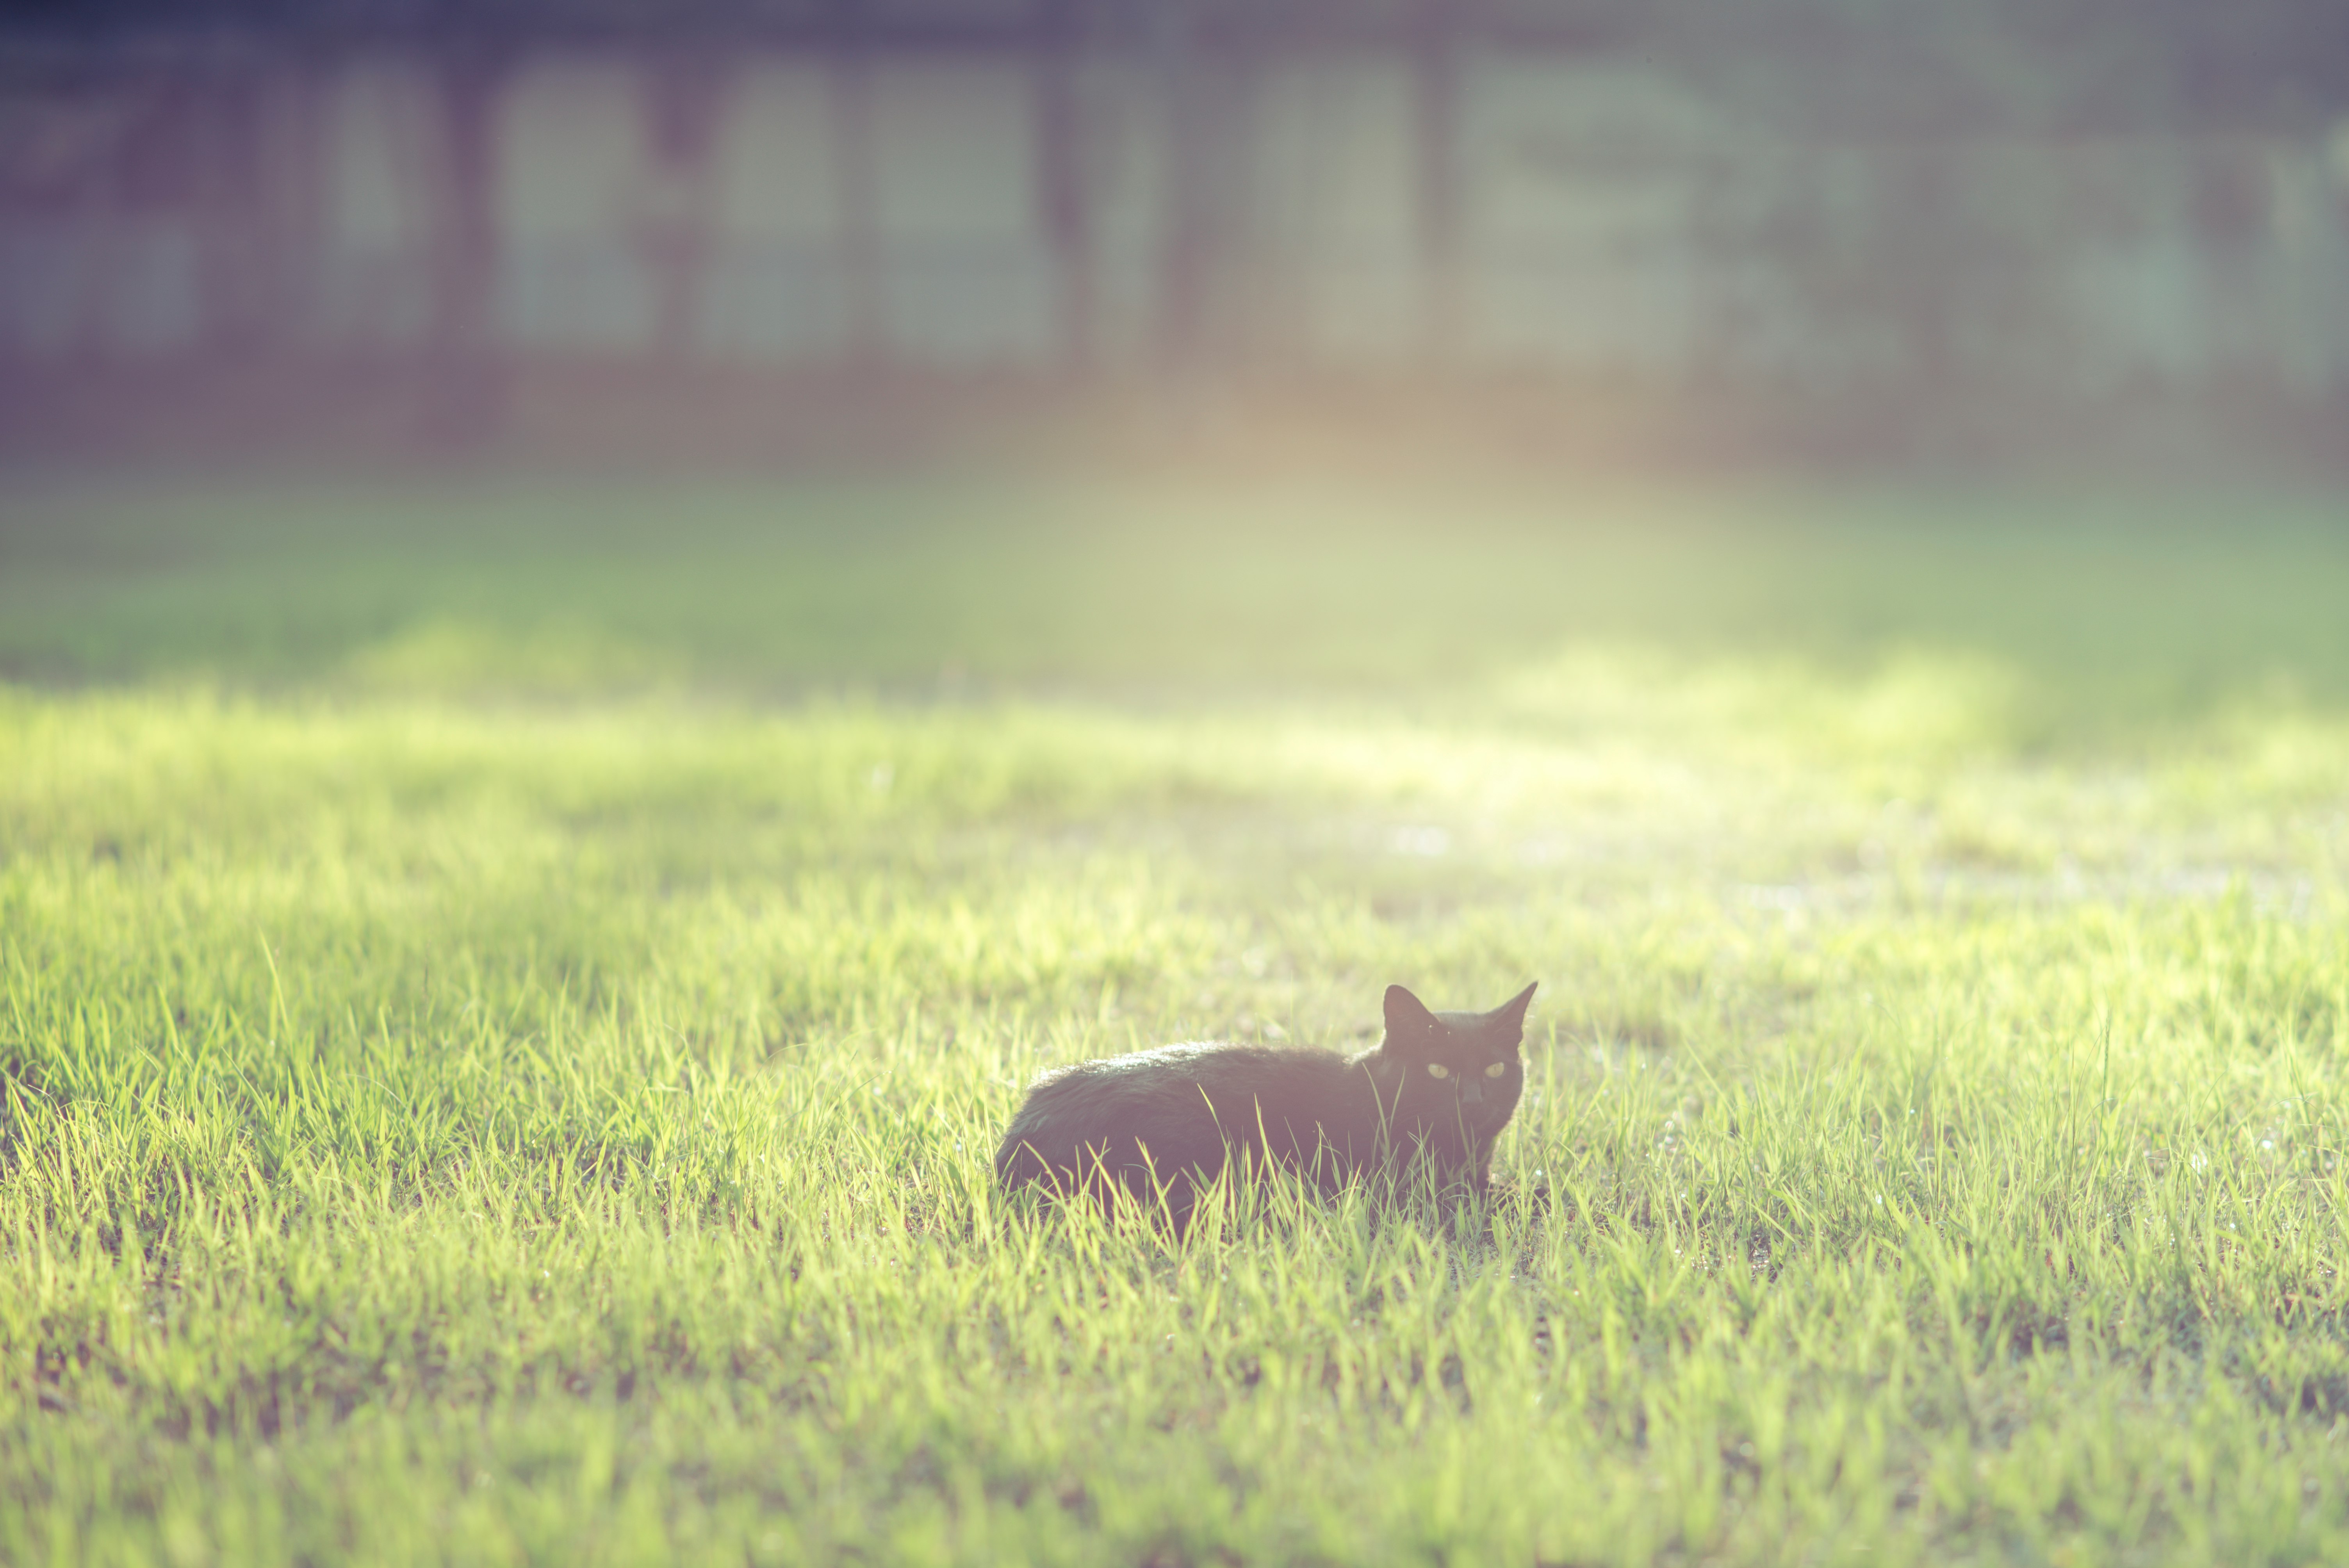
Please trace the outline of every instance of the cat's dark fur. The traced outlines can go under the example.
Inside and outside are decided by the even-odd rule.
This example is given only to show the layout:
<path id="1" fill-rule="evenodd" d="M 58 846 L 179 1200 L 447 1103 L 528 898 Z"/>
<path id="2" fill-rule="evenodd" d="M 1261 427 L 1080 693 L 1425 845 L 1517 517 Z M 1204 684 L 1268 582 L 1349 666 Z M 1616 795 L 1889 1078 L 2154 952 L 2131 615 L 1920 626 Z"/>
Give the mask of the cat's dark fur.
<path id="1" fill-rule="evenodd" d="M 1398 1171 L 1415 1157 L 1432 1160 L 1438 1181 L 1482 1191 L 1488 1182 L 1492 1148 L 1522 1095 L 1522 1021 L 1536 987 L 1532 985 L 1490 1013 L 1433 1013 L 1400 985 L 1384 995 L 1385 1034 L 1378 1047 L 1349 1058 L 1327 1050 L 1228 1045 L 1178 1045 L 1072 1066 L 1045 1075 L 1033 1085 L 995 1156 L 999 1181 L 1008 1188 L 1036 1181 L 1060 1193 L 1125 1191 L 1154 1202 L 1162 1189 L 1179 1222 L 1188 1214 L 1194 1184 L 1213 1181 L 1235 1151 L 1253 1167 L 1273 1162 L 1303 1172 L 1328 1190 L 1362 1171 Z"/>

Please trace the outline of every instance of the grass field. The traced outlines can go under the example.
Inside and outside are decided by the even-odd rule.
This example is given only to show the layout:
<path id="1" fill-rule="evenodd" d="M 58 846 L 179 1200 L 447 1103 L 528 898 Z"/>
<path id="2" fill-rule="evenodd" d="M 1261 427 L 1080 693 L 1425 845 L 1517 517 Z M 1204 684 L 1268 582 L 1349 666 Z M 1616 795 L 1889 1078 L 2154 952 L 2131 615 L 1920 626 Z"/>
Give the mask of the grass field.
<path id="1" fill-rule="evenodd" d="M 2308 1563 L 2349 1560 L 2349 516 L 2327 498 L 1388 490 L 922 482 L 688 488 L 481 480 L 429 486 L 14 484 L 0 500 L 0 1560 L 9 1563 Z M 1537 977 L 1526 1095 L 1482 1208 L 1247 1194 L 1185 1241 L 1004 1201 L 988 1160 L 1023 1082 L 1042 1066 L 1180 1037 L 1361 1042 L 1392 979 L 1444 1006 L 1486 1006 Z"/>

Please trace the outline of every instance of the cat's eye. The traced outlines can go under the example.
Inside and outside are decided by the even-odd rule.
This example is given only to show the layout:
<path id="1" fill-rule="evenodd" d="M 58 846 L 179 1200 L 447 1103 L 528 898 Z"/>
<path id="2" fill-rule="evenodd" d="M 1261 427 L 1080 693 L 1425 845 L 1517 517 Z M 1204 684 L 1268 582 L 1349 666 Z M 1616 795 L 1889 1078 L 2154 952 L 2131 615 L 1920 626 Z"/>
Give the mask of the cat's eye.
<path id="1" fill-rule="evenodd" d="M 1506 1070 L 1506 1064 L 1501 1062 L 1495 1062 L 1488 1065 L 1485 1071 L 1485 1076 L 1490 1078 L 1497 1078 L 1503 1076 Z"/>
<path id="2" fill-rule="evenodd" d="M 1427 1068 L 1431 1077 L 1440 1079 L 1447 1078 L 1451 1070 L 1441 1063 L 1429 1063 Z"/>

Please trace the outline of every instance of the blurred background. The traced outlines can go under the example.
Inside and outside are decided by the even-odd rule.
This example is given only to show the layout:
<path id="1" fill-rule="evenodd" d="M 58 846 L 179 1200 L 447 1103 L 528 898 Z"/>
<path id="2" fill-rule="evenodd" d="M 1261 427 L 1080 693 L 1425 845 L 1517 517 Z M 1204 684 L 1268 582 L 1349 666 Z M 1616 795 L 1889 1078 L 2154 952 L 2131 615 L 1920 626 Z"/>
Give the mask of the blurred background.
<path id="1" fill-rule="evenodd" d="M 1015 693 L 1483 692 L 1567 648 L 1662 655 L 1680 673 L 1784 656 L 1864 681 L 1924 655 L 1970 692 L 1996 671 L 1996 746 L 2011 751 L 2266 704 L 2348 702 L 2349 6 L 2320 0 L 6 0 L 0 4 L 0 677 L 42 685 L 169 678 L 530 693 L 843 690 L 959 700 Z"/>
<path id="2" fill-rule="evenodd" d="M 2349 8 L 2318 0 L 11 0 L 0 12 L 0 435 L 10 458 L 505 455 L 657 461 L 1163 455 L 1709 464 L 2054 463 L 2087 471 L 2332 461 L 2349 391 Z"/>

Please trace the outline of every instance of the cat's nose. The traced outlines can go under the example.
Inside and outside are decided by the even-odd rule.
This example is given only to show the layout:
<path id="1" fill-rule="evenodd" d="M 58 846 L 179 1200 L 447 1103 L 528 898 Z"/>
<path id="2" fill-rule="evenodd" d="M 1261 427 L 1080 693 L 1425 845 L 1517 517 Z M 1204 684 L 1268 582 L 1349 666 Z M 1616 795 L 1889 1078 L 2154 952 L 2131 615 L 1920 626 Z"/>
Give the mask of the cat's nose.
<path id="1" fill-rule="evenodd" d="M 1472 1078 L 1463 1080 L 1460 1092 L 1460 1101 L 1465 1105 L 1475 1105 L 1481 1103 L 1483 1097 L 1483 1088 L 1480 1081 Z"/>

